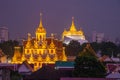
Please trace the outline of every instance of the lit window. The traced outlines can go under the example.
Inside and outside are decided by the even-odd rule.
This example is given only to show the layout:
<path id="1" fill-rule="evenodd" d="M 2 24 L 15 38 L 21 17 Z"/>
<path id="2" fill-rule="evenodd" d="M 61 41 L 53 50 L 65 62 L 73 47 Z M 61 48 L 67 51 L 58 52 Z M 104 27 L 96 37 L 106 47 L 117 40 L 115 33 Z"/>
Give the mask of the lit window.
<path id="1" fill-rule="evenodd" d="M 53 50 L 51 50 L 51 53 L 53 53 Z"/>

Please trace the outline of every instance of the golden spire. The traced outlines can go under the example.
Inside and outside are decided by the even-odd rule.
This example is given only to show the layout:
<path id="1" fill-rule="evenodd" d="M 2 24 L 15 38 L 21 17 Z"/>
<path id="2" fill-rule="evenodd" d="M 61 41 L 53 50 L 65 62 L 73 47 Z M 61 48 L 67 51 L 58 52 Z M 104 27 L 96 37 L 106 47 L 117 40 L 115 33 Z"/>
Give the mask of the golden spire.
<path id="1" fill-rule="evenodd" d="M 37 33 L 42 33 L 40 32 L 45 33 L 46 33 L 46 31 L 43 26 L 42 21 L 42 13 L 40 13 L 40 20 L 38 28 L 36 30 Z"/>
<path id="2" fill-rule="evenodd" d="M 32 34 L 28 33 L 28 41 L 32 40 L 31 39 L 31 35 Z"/>
<path id="3" fill-rule="evenodd" d="M 44 40 L 42 42 L 42 47 L 43 49 L 47 48 L 47 42 L 48 41 Z"/>
<path id="4" fill-rule="evenodd" d="M 31 46 L 31 35 L 32 34 L 28 33 L 28 39 L 26 44 L 26 48 L 30 48 Z"/>
<path id="5" fill-rule="evenodd" d="M 55 48 L 55 44 L 54 44 L 53 40 L 52 41 L 51 39 L 50 48 L 54 49 L 52 48 Z"/>
<path id="6" fill-rule="evenodd" d="M 40 22 L 39 27 L 43 27 L 42 22 L 42 13 L 40 13 Z"/>
<path id="7" fill-rule="evenodd" d="M 38 48 L 39 44 L 38 46 L 38 43 L 36 39 L 34 42 L 34 48 Z"/>
<path id="8" fill-rule="evenodd" d="M 55 45 L 53 40 L 54 38 L 54 34 L 52 32 L 51 37 L 50 49 L 51 48 L 55 48 Z"/>
<path id="9" fill-rule="evenodd" d="M 72 17 L 72 23 L 70 29 L 70 31 L 76 31 L 76 28 L 74 24 L 74 17 Z"/>
<path id="10" fill-rule="evenodd" d="M 51 33 L 51 37 L 53 40 L 54 36 L 54 35 L 55 34 Z"/>
<path id="11" fill-rule="evenodd" d="M 20 52 L 20 47 L 14 47 L 15 51 L 14 49 L 14 55 L 12 59 L 12 62 L 16 62 L 21 60 L 21 56 L 22 56 Z"/>

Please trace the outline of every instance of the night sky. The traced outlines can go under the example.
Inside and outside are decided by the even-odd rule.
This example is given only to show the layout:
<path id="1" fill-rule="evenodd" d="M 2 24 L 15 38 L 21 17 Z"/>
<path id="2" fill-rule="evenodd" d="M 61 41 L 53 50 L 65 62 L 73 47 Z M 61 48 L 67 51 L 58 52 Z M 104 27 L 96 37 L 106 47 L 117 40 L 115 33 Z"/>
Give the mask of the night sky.
<path id="1" fill-rule="evenodd" d="M 35 36 L 35 29 L 38 27 L 40 18 L 40 12 L 44 13 L 43 14 L 43 24 L 47 31 L 47 36 L 50 36 L 50 33 L 55 33 L 59 38 L 62 32 L 63 32 L 64 28 L 69 29 L 69 28 L 71 24 L 72 16 L 76 17 L 75 18 L 75 24 L 77 28 L 77 29 L 82 28 L 87 38 L 91 38 L 93 31 L 99 32 L 100 33 L 104 33 L 106 38 L 114 39 L 119 38 L 120 38 L 120 0 L 0 0 L 0 27 L 4 27 L 3 26 L 7 27 L 9 31 L 10 39 L 25 38 L 27 38 L 27 34 L 28 32 L 31 33 L 32 36 Z"/>

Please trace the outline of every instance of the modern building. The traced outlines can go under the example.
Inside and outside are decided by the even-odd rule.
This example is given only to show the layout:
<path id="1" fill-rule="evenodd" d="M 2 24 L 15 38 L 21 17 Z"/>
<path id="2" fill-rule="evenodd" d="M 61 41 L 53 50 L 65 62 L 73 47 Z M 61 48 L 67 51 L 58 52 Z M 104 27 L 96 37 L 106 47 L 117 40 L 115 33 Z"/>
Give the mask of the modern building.
<path id="1" fill-rule="evenodd" d="M 62 39 L 64 43 L 69 44 L 70 41 L 73 40 L 78 40 L 76 41 L 80 42 L 80 44 L 82 44 L 88 42 L 85 37 L 84 33 L 82 29 L 78 30 L 77 30 L 75 25 L 74 22 L 74 17 L 72 17 L 72 23 L 70 29 L 68 30 L 65 29 L 62 34 Z"/>
<path id="2" fill-rule="evenodd" d="M 42 67 L 42 64 L 53 64 L 57 61 L 65 61 L 67 60 L 64 49 L 65 49 L 62 44 L 62 41 L 59 40 L 54 37 L 54 34 L 51 34 L 51 37 L 46 37 L 46 33 L 47 33 L 46 29 L 43 27 L 42 20 L 42 15 L 40 15 L 40 22 L 38 27 L 35 32 L 35 36 L 36 35 L 34 38 L 32 38 L 30 33 L 28 33 L 28 39 L 24 41 L 23 42 L 23 53 L 20 52 L 20 47 L 15 47 L 15 50 L 14 55 L 12 59 L 12 63 L 15 64 L 19 64 L 26 60 L 28 60 L 26 61 L 30 64 L 34 64 L 34 70 L 36 70 Z"/>
<path id="3" fill-rule="evenodd" d="M 4 27 L 0 27 L 0 42 L 4 41 L 8 41 L 8 28 Z"/>
<path id="4" fill-rule="evenodd" d="M 94 32 L 93 33 L 92 41 L 94 42 L 101 43 L 103 40 L 104 42 L 104 33 L 100 33 Z"/>

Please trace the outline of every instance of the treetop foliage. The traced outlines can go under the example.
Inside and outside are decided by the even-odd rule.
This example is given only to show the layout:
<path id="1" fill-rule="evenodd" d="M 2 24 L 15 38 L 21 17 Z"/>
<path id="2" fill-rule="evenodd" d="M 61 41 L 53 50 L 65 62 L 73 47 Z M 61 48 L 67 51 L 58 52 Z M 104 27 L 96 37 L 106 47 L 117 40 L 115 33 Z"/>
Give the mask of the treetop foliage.
<path id="1" fill-rule="evenodd" d="M 81 51 L 77 57 L 76 56 L 74 67 L 73 76 L 76 77 L 105 77 L 106 73 L 106 70 L 104 66 L 98 59 L 94 51 L 91 47 L 90 44 L 87 44 L 85 48 L 84 48 L 82 52 Z"/>
<path id="2" fill-rule="evenodd" d="M 111 42 L 101 42 L 103 43 L 91 42 L 93 43 L 89 43 L 91 47 L 94 51 L 94 53 L 96 53 L 100 52 L 100 53 L 102 56 L 105 55 L 112 57 L 110 56 L 114 55 L 112 56 L 117 57 L 118 54 L 120 54 L 120 45 L 116 45 L 115 43 Z M 82 50 L 83 52 L 84 47 L 85 48 L 88 43 L 85 43 L 81 45 L 80 44 L 78 41 L 72 40 L 68 45 L 64 44 L 65 48 L 65 52 L 67 56 L 77 56 Z"/>
<path id="3" fill-rule="evenodd" d="M 1 43 L 0 42 L 0 47 L 6 56 L 7 55 L 10 59 L 13 55 L 14 51 L 14 47 L 19 45 L 19 42 L 14 40 L 15 41 L 10 40 L 9 41 L 5 41 Z"/>

